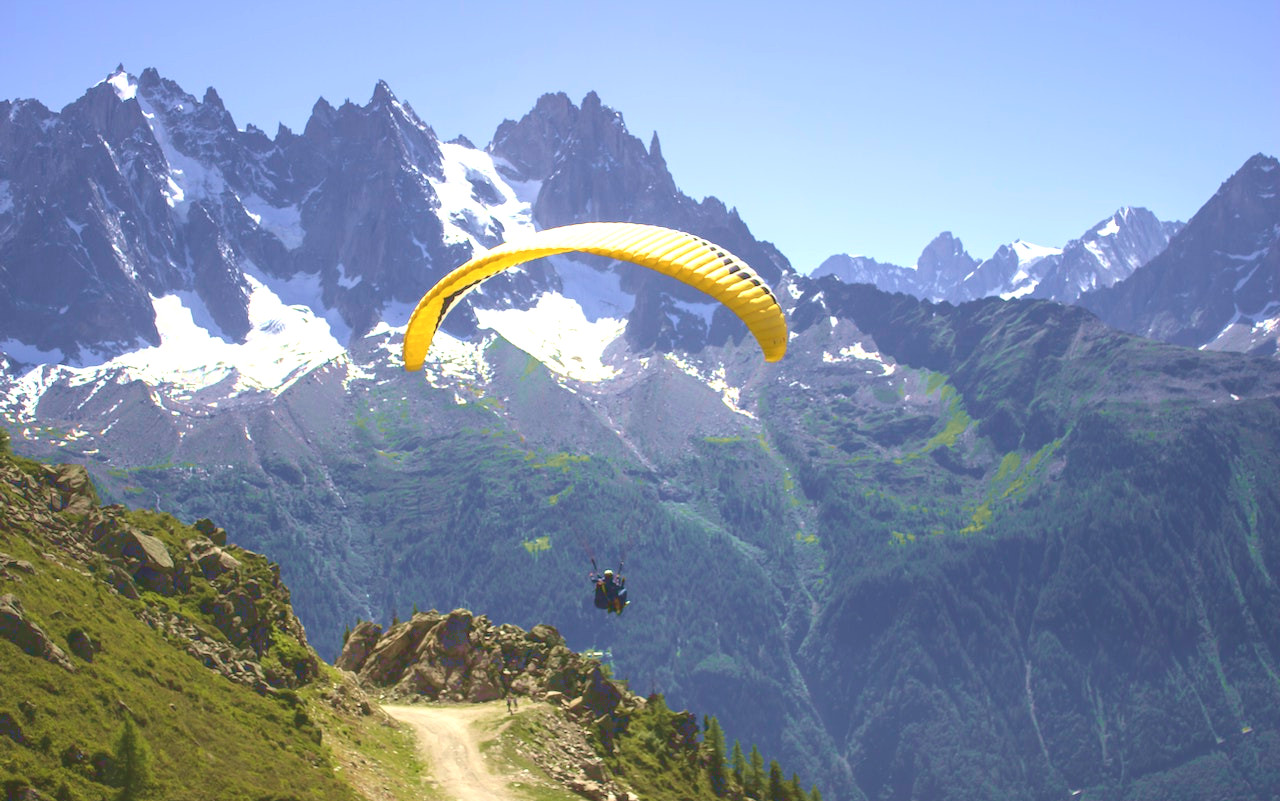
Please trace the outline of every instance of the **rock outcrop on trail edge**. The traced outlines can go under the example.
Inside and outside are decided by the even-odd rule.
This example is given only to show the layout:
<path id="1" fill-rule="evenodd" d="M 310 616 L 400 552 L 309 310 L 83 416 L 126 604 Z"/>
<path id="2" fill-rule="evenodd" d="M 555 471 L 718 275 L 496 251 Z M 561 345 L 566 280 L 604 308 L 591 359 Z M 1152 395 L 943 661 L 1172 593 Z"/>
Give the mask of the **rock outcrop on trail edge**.
<path id="1" fill-rule="evenodd" d="M 462 608 L 448 613 L 422 612 L 385 630 L 378 624 L 363 621 L 350 633 L 335 666 L 355 673 L 366 687 L 398 700 L 428 699 L 461 702 L 483 702 L 513 696 L 555 701 L 573 715 L 622 718 L 644 701 L 607 676 L 598 660 L 572 652 L 554 627 L 540 624 L 527 631 L 511 624 L 494 625 L 483 615 L 477 616 Z"/>
<path id="2" fill-rule="evenodd" d="M 542 701 L 561 712 L 553 743 L 523 743 L 518 750 L 541 767 L 549 777 L 586 798 L 621 799 L 635 797 L 608 769 L 590 744 L 593 739 L 606 754 L 613 752 L 617 739 L 626 732 L 631 719 L 651 702 L 628 691 L 623 684 L 610 678 L 598 660 L 570 650 L 556 628 L 543 624 L 526 631 L 512 624 L 495 625 L 486 617 L 460 608 L 447 613 L 430 610 L 387 628 L 365 621 L 350 632 L 335 665 L 355 675 L 365 691 L 385 701 L 414 703 L 422 700 L 478 703 L 506 698 L 518 706 L 522 700 Z M 698 725 L 693 713 L 671 713 L 671 728 L 665 742 L 673 751 L 698 749 Z"/>

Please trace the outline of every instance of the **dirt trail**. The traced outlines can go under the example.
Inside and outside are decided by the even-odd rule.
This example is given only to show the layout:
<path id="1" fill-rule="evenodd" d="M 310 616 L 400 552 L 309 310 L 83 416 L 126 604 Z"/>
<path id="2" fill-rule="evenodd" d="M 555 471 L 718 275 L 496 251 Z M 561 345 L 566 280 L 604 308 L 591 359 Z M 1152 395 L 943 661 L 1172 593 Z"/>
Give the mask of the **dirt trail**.
<path id="1" fill-rule="evenodd" d="M 445 796 L 456 801 L 519 801 L 508 789 L 508 778 L 491 774 L 479 746 L 480 742 L 491 737 L 474 725 L 480 721 L 505 717 L 507 713 L 504 701 L 480 704 L 439 704 L 407 706 L 383 706 L 384 710 L 394 718 L 410 726 L 415 732 L 420 753 L 428 763 L 432 776 Z"/>

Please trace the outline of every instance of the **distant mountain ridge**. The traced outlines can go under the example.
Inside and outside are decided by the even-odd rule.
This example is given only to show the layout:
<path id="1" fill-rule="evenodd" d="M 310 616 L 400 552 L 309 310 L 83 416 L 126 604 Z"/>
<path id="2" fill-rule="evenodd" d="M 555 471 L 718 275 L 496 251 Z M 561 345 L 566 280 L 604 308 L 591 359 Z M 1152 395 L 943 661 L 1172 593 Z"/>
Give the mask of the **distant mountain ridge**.
<path id="1" fill-rule="evenodd" d="M 829 257 L 812 275 L 833 275 L 847 283 L 871 283 L 884 290 L 957 303 L 993 296 L 1005 298 L 1028 296 L 1084 306 L 1118 329 L 1185 346 L 1276 355 L 1280 329 L 1280 209 L 1277 199 L 1277 158 L 1260 154 L 1251 157 L 1187 223 L 1161 222 L 1145 209 L 1124 207 L 1060 249 L 1038 247 L 1019 241 L 1000 247 L 992 257 L 979 264 L 949 231 L 939 236 L 924 250 L 914 270 L 845 254 Z"/>
<path id="2" fill-rule="evenodd" d="M 1161 222 L 1147 209 L 1124 207 L 1061 248 L 1039 246 L 1019 240 L 1001 247 L 985 261 L 972 258 L 953 234 L 944 231 L 927 246 L 913 269 L 840 254 L 827 259 L 814 271 L 813 276 L 834 275 L 847 283 L 871 283 L 886 291 L 899 291 L 925 299 L 960 303 L 992 296 L 1009 298 L 1029 296 L 1073 303 L 1085 292 L 1123 280 L 1165 248 L 1182 224 Z"/>

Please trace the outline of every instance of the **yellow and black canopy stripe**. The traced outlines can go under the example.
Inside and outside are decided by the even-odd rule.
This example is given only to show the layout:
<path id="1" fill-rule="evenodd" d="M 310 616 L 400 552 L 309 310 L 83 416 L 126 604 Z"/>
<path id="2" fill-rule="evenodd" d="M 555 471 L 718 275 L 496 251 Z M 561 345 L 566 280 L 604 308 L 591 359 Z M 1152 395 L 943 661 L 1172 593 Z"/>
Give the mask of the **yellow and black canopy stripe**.
<path id="1" fill-rule="evenodd" d="M 747 325 L 769 362 L 780 360 L 786 352 L 788 334 L 785 317 L 771 290 L 747 264 L 712 242 L 685 232 L 652 225 L 614 222 L 590 222 L 547 229 L 483 252 L 448 274 L 426 293 L 411 316 L 404 338 L 403 355 L 406 370 L 421 369 L 439 325 L 456 301 L 480 283 L 505 269 L 542 257 L 569 252 L 583 252 L 634 263 L 672 277 L 701 290 L 733 311 Z"/>

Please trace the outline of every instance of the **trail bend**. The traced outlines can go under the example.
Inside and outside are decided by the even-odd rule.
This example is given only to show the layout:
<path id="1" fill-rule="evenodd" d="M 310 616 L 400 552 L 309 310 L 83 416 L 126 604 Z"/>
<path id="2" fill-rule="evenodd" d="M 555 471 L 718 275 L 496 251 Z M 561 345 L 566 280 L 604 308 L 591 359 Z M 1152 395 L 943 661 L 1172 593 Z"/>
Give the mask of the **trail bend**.
<path id="1" fill-rule="evenodd" d="M 480 743 L 494 736 L 476 724 L 505 717 L 507 713 L 504 701 L 478 704 L 440 704 L 382 707 L 390 716 L 410 727 L 414 732 L 420 754 L 427 762 L 441 792 L 448 798 L 458 801 L 522 801 L 509 790 L 509 778 L 492 774 L 480 748 Z"/>

